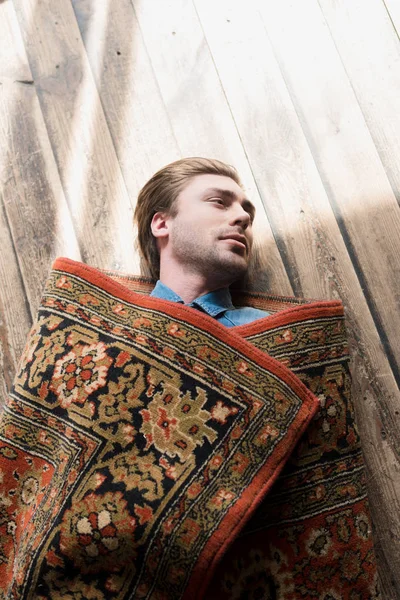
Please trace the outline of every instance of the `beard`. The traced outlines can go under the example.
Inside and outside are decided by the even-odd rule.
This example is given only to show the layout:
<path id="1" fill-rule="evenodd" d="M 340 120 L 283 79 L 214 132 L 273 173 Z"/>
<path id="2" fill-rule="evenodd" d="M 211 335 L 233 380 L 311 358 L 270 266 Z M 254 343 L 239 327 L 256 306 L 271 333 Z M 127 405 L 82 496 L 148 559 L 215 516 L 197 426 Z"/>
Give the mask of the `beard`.
<path id="1" fill-rule="evenodd" d="M 173 232 L 171 239 L 174 256 L 188 273 L 195 273 L 205 275 L 208 280 L 215 281 L 222 287 L 230 284 L 244 276 L 248 269 L 248 251 L 243 252 L 241 248 L 233 246 L 229 248 L 219 243 L 220 239 L 232 232 L 223 232 L 205 236 L 201 230 L 195 230 L 175 221 Z"/>

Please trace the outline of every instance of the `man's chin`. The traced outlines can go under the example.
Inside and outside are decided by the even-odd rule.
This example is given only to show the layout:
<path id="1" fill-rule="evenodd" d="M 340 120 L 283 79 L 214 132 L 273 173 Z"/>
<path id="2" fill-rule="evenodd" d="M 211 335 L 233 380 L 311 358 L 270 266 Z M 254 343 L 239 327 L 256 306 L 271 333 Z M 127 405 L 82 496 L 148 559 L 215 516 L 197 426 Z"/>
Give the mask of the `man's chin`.
<path id="1" fill-rule="evenodd" d="M 225 285 L 229 285 L 234 282 L 244 277 L 248 270 L 248 264 L 246 260 L 242 257 L 237 255 L 238 256 L 231 256 L 223 260 L 218 264 L 214 265 L 213 272 L 215 276 L 220 277 L 224 284 Z"/>

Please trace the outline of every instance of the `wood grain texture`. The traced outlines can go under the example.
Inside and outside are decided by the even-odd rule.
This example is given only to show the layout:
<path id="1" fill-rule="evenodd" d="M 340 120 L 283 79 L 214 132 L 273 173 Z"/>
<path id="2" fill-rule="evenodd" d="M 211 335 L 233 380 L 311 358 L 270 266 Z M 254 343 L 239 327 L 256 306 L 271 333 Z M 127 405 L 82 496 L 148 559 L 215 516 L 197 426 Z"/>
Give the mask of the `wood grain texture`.
<path id="1" fill-rule="evenodd" d="M 354 366 L 354 394 L 369 476 L 369 484 L 375 518 L 377 540 L 382 547 L 396 551 L 397 545 L 390 537 L 390 530 L 395 538 L 400 532 L 396 521 L 394 527 L 390 513 L 380 516 L 382 501 L 396 514 L 400 515 L 399 489 L 400 483 L 397 431 L 399 396 L 396 382 L 330 203 L 288 91 L 262 24 L 246 7 L 232 7 L 232 3 L 221 1 L 216 8 L 210 0 L 194 0 L 199 15 L 258 186 L 262 193 L 265 209 L 274 230 L 279 232 L 298 292 L 308 297 L 341 298 L 345 305 L 353 355 L 358 358 Z M 397 563 L 389 568 L 394 578 L 398 568 Z M 262 98 L 264 104 L 252 103 L 252 98 Z M 265 146 L 270 151 L 265 159 Z M 386 588 L 387 592 L 393 593 L 393 588 Z"/>
<path id="2" fill-rule="evenodd" d="M 300 5 L 290 0 L 284 0 L 277 9 L 274 2 L 260 2 L 260 10 L 269 36 L 324 185 L 352 257 L 354 267 L 366 294 L 377 325 L 391 355 L 396 375 L 400 375 L 400 349 L 393 323 L 398 320 L 400 312 L 400 297 L 395 291 L 395 283 L 400 278 L 400 210 L 351 86 L 328 30 L 319 6 L 316 0 L 307 0 Z M 309 27 L 314 32 L 310 41 Z M 285 18 L 289 11 L 292 19 Z M 297 25 L 303 21 L 303 28 Z"/>
<path id="3" fill-rule="evenodd" d="M 133 234 L 132 211 L 115 152 L 71 4 L 62 0 L 46 1 L 24 1 L 16 0 L 15 4 L 29 61 L 46 123 L 49 137 L 59 170 L 63 187 L 73 219 L 83 259 L 101 266 L 111 268 L 138 269 L 138 262 L 133 251 Z M 102 48 L 100 44 L 98 50 L 101 56 Z"/>
<path id="4" fill-rule="evenodd" d="M 28 304 L 25 297 L 25 292 L 5 212 L 2 198 L 0 204 L 0 238 L 1 242 L 0 265 L 0 278 L 1 282 L 0 289 L 0 398 L 4 398 L 5 391 L 11 388 L 17 364 L 25 343 L 27 334 L 32 322 Z"/>
<path id="5" fill-rule="evenodd" d="M 103 108 L 130 198 L 131 203 L 135 204 L 138 192 L 147 180 L 160 168 L 182 157 L 180 153 L 152 68 L 132 4 L 129 0 L 95 2 L 95 0 L 72 0 L 73 6 L 95 82 L 101 98 Z M 100 31 L 103 54 L 98 53 L 99 39 Z"/>
<path id="6" fill-rule="evenodd" d="M 3 187 L 6 186 L 8 168 L 9 122 L 7 118 L 7 112 L 2 111 L 0 125 L 0 148 L 4 148 L 0 155 L 0 282 L 0 386 L 1 399 L 11 387 L 19 355 L 22 350 L 31 321 L 31 317 L 22 280 L 6 213 L 4 203 Z M 15 23 L 12 22 L 13 14 L 11 5 L 0 6 L 0 105 L 7 109 L 9 104 L 8 99 L 13 78 L 16 74 L 15 68 L 17 60 L 19 77 L 26 78 L 30 76 L 23 59 L 18 52 L 11 64 L 9 53 L 16 49 L 7 45 L 15 29 Z"/>
<path id="7" fill-rule="evenodd" d="M 60 253 L 66 253 L 73 257 L 80 258 L 79 251 L 60 183 L 57 170 L 48 141 L 46 128 L 41 113 L 34 84 L 12 4 L 2 5 L 2 16 L 0 26 L 0 36 L 2 49 L 0 53 L 1 93 L 0 127 L 1 147 L 7 150 L 1 153 L 1 180 L 3 200 L 22 274 L 25 281 L 27 297 L 33 313 L 37 310 L 42 286 L 53 258 Z"/>

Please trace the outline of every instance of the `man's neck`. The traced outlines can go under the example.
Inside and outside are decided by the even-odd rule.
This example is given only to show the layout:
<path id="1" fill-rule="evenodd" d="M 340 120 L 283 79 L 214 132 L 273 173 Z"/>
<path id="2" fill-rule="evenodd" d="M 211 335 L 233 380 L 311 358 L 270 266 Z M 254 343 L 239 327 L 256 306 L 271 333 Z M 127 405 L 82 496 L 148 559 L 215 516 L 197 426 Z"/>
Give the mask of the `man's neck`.
<path id="1" fill-rule="evenodd" d="M 160 281 L 181 297 L 186 304 L 190 303 L 197 298 L 218 289 L 229 286 L 231 282 L 225 281 L 223 277 L 217 278 L 213 278 L 200 272 L 194 272 L 181 266 L 174 265 L 174 268 L 169 268 L 169 264 L 161 262 L 160 269 Z"/>

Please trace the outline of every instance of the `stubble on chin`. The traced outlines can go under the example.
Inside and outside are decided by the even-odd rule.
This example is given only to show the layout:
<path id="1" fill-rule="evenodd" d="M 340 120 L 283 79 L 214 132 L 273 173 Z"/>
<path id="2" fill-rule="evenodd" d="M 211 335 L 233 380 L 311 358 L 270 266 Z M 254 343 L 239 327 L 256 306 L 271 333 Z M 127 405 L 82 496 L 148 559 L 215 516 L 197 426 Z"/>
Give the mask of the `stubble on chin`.
<path id="1" fill-rule="evenodd" d="M 200 232 L 195 233 L 187 231 L 184 227 L 179 226 L 175 228 L 174 235 L 172 240 L 174 253 L 175 257 L 187 273 L 200 273 L 210 279 L 215 279 L 216 283 L 223 287 L 232 283 L 243 277 L 247 273 L 249 260 L 244 257 L 240 249 L 218 247 L 218 241 L 208 244 Z"/>
<path id="2" fill-rule="evenodd" d="M 195 265 L 198 272 L 201 271 L 203 275 L 210 280 L 214 280 L 215 284 L 219 287 L 225 287 L 240 279 L 246 274 L 248 267 L 247 262 L 243 257 L 236 253 L 231 251 L 220 252 L 216 251 L 208 254 L 204 254 L 200 262 Z"/>

